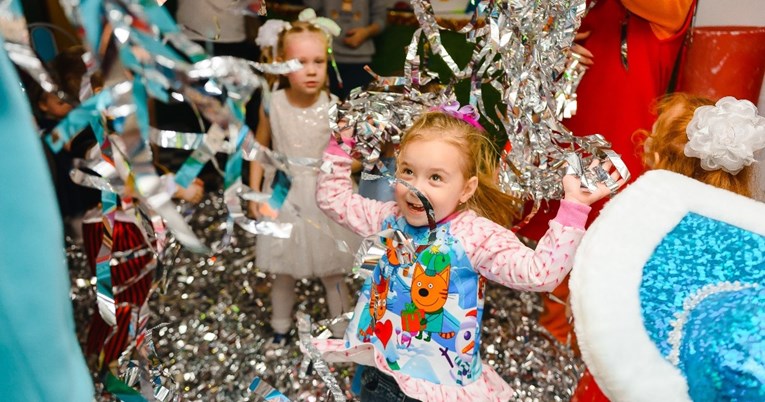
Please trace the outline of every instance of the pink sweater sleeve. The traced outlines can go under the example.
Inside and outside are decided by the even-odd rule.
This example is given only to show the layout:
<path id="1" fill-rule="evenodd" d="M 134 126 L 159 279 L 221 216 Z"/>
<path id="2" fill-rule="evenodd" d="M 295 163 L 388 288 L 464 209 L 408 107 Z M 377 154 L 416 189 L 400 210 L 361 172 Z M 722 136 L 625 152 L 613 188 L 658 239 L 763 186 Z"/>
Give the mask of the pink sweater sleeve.
<path id="1" fill-rule="evenodd" d="M 548 230 L 533 250 L 527 247 L 510 231 L 484 218 L 476 218 L 465 232 L 463 241 L 467 242 L 466 249 L 474 250 L 471 258 L 477 271 L 488 279 L 511 288 L 530 291 L 551 291 L 559 284 L 572 268 L 574 254 L 584 233 L 583 225 L 590 207 L 563 202 L 557 217 L 550 222 Z"/>
<path id="2" fill-rule="evenodd" d="M 328 216 L 339 224 L 353 231 L 363 237 L 369 236 L 379 232 L 382 228 L 382 221 L 387 217 L 395 213 L 397 209 L 395 202 L 381 202 L 368 199 L 353 193 L 350 175 L 351 165 L 351 158 L 325 152 L 323 161 L 331 163 L 331 172 L 320 171 L 317 178 L 316 197 L 318 207 Z"/>

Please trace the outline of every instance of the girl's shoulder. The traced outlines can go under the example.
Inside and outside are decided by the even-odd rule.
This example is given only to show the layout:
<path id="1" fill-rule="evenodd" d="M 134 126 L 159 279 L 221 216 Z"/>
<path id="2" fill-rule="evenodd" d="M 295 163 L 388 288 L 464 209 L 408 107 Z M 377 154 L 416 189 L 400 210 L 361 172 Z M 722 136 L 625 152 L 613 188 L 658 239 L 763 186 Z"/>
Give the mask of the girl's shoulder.
<path id="1" fill-rule="evenodd" d="M 266 115 L 269 117 L 273 118 L 272 115 L 275 110 L 280 110 L 289 105 L 287 101 L 286 94 L 284 89 L 279 89 L 272 91 L 264 91 L 262 101 L 262 106 Z"/>
<path id="2" fill-rule="evenodd" d="M 474 240 L 477 238 L 486 238 L 497 235 L 504 235 L 513 232 L 491 220 L 479 215 L 475 212 L 471 210 L 467 210 L 458 215 L 453 221 L 451 225 L 451 231 L 458 237 L 469 237 Z"/>
<path id="3" fill-rule="evenodd" d="M 486 218 L 481 216 L 473 210 L 468 209 L 463 211 L 454 217 L 452 221 L 452 227 L 473 227 L 477 225 L 480 226 L 489 226 L 498 225 L 492 221 Z"/>
<path id="4" fill-rule="evenodd" d="M 289 105 L 286 94 L 286 91 L 283 87 L 282 89 L 278 89 L 275 91 L 271 92 L 270 99 L 270 104 L 285 104 Z"/>

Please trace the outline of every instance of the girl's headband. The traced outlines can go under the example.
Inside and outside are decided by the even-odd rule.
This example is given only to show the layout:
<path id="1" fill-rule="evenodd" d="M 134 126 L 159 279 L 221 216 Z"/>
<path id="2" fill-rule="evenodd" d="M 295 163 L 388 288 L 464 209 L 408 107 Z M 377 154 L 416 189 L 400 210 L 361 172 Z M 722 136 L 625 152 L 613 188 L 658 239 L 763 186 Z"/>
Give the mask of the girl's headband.
<path id="1" fill-rule="evenodd" d="M 339 25 L 332 20 L 324 17 L 318 17 L 313 9 L 307 8 L 302 10 L 298 17 L 298 21 L 306 22 L 320 29 L 327 35 L 328 41 L 328 53 L 339 84 L 342 88 L 342 83 L 332 49 L 332 38 L 340 35 L 341 29 Z M 270 47 L 272 52 L 272 57 L 276 60 L 277 52 L 277 47 L 279 35 L 285 30 L 289 30 L 292 26 L 289 22 L 282 20 L 272 19 L 267 21 L 259 28 L 255 43 L 262 48 Z"/>
<path id="2" fill-rule="evenodd" d="M 453 100 L 444 104 L 433 107 L 429 110 L 434 111 L 438 111 L 446 114 L 450 116 L 461 120 L 477 128 L 482 131 L 486 131 L 482 125 L 478 122 L 479 114 L 472 105 L 467 105 L 460 107 L 459 101 Z"/>
<path id="3" fill-rule="evenodd" d="M 694 111 L 694 115 L 686 129 L 688 140 L 684 148 L 684 154 L 689 157 L 699 158 L 703 169 L 710 171 L 721 169 L 731 174 L 736 174 L 746 166 L 750 165 L 755 161 L 754 153 L 765 148 L 765 117 L 759 116 L 757 109 L 749 100 L 741 100 L 728 96 L 720 99 L 714 106 L 708 105 L 699 107 Z"/>
<path id="4" fill-rule="evenodd" d="M 317 16 L 315 11 L 311 8 L 306 8 L 299 13 L 298 20 L 300 21 L 309 23 L 323 30 L 328 36 L 331 39 L 340 35 L 341 31 L 341 27 L 331 19 Z"/>

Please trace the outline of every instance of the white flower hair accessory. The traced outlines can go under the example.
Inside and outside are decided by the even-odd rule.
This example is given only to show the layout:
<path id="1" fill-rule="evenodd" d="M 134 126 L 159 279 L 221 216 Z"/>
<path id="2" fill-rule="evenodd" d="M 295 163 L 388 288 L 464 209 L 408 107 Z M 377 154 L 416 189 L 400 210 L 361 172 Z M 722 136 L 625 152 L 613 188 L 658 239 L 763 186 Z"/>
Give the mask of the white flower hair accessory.
<path id="1" fill-rule="evenodd" d="M 268 47 L 275 48 L 278 42 L 278 38 L 281 32 L 291 28 L 291 24 L 286 21 L 275 19 L 264 21 L 264 24 L 259 28 L 257 38 L 256 36 L 255 43 L 262 48 Z"/>
<path id="2" fill-rule="evenodd" d="M 701 159 L 701 165 L 703 169 L 711 171 L 721 169 L 734 175 L 754 162 L 754 153 L 761 149 L 765 148 L 765 117 L 757 115 L 757 109 L 754 104 L 746 100 L 740 100 L 729 96 L 719 99 L 715 106 L 708 105 L 699 107 L 694 111 L 694 116 L 687 126 L 686 131 L 689 140 L 684 149 L 684 155 Z"/>
<path id="3" fill-rule="evenodd" d="M 341 29 L 339 25 L 332 20 L 328 18 L 322 17 L 318 17 L 315 11 L 311 8 L 306 8 L 299 13 L 298 20 L 309 23 L 318 27 L 327 33 L 331 37 L 336 37 L 340 35 Z"/>

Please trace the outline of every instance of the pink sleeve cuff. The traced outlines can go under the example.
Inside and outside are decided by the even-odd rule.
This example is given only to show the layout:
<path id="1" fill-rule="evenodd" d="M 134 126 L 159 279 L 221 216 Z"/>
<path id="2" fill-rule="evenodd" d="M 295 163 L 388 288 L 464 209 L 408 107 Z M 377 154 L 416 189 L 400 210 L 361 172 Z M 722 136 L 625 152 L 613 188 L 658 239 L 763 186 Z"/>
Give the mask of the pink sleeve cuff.
<path id="1" fill-rule="evenodd" d="M 591 207 L 580 203 L 561 200 L 559 209 L 557 215 L 554 220 L 562 225 L 577 228 L 584 229 Z"/>
<path id="2" fill-rule="evenodd" d="M 326 153 L 333 155 L 347 158 L 350 157 L 347 152 L 343 150 L 337 142 L 334 137 L 330 137 L 330 139 L 327 147 L 325 150 Z M 352 148 L 355 143 L 354 139 L 348 138 L 344 138 L 343 140 L 345 144 Z"/>

